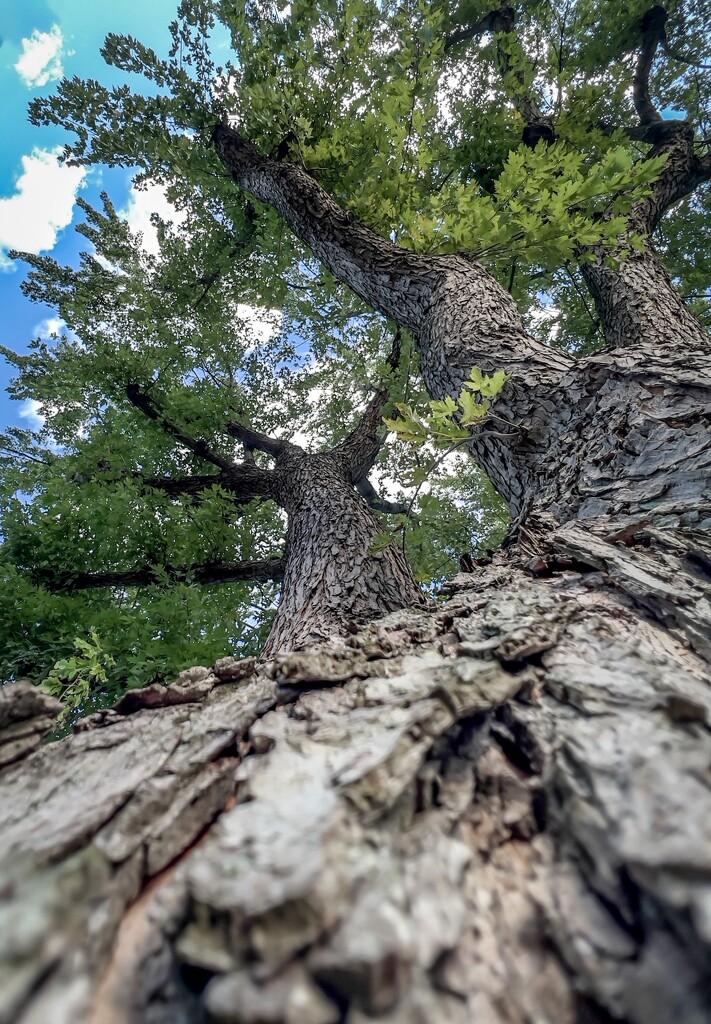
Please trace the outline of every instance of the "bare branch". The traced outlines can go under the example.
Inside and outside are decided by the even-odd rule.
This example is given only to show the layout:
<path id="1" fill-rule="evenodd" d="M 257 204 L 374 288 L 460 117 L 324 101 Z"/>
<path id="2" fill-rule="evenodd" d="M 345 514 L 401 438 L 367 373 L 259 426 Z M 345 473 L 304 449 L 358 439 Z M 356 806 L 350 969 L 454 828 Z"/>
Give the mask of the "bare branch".
<path id="1" fill-rule="evenodd" d="M 236 463 L 224 458 L 212 450 L 204 439 L 197 439 L 188 434 L 176 423 L 168 418 L 160 409 L 151 396 L 144 392 L 135 383 L 129 383 L 126 387 L 126 394 L 130 402 L 149 418 L 160 425 L 165 432 L 176 439 L 179 443 L 205 460 L 224 470 L 232 470 Z"/>
<path id="2" fill-rule="evenodd" d="M 207 563 L 178 567 L 169 565 L 162 567 L 148 565 L 133 570 L 98 572 L 74 572 L 69 570 L 33 569 L 31 575 L 36 582 L 41 583 L 49 590 L 73 591 L 105 587 L 138 587 L 156 585 L 182 583 L 216 584 L 243 581 L 280 581 L 284 574 L 285 560 L 280 556 L 263 560 L 245 561 L 234 563 Z"/>
<path id="3" fill-rule="evenodd" d="M 372 467 L 383 444 L 386 434 L 381 415 L 389 397 L 389 390 L 384 388 L 378 390 L 373 396 L 357 424 L 347 437 L 332 449 L 332 454 L 340 458 L 347 477 L 354 484 L 366 475 Z"/>

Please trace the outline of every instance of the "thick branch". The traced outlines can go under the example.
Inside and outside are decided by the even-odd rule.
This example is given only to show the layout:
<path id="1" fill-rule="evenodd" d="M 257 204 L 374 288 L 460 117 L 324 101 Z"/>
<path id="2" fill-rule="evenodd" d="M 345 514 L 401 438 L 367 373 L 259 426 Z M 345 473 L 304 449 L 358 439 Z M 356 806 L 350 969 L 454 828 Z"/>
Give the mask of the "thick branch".
<path id="1" fill-rule="evenodd" d="M 183 494 L 198 494 L 216 484 L 231 494 L 237 505 L 246 504 L 257 498 L 269 499 L 274 497 L 274 476 L 273 471 L 259 467 L 251 460 L 241 464 L 236 464 L 227 471 L 217 473 L 175 478 L 167 477 L 144 477 L 139 480 L 144 486 L 163 491 L 168 494 L 177 496 Z"/>
<path id="2" fill-rule="evenodd" d="M 385 439 L 386 434 L 382 420 L 382 414 L 389 397 L 389 388 L 380 388 L 373 396 L 357 424 L 342 442 L 333 449 L 333 453 L 342 459 L 347 478 L 353 483 L 362 482 L 372 467 Z M 399 326 L 395 333 L 391 351 L 387 361 L 393 373 L 399 365 L 401 353 L 401 332 Z M 369 500 L 365 492 L 361 490 L 362 496 Z M 377 496 L 371 487 L 373 495 Z"/>
<path id="3" fill-rule="evenodd" d="M 669 14 L 658 4 L 646 12 L 642 20 L 643 41 L 638 58 L 633 79 L 633 102 L 641 125 L 644 126 L 663 121 L 662 117 L 651 100 L 649 89 L 649 77 L 658 46 L 666 37 L 665 27 Z"/>
<path id="4" fill-rule="evenodd" d="M 693 131 L 688 125 L 684 125 L 684 130 L 676 132 L 670 139 L 653 150 L 653 154 L 666 153 L 668 158 L 658 178 L 654 184 L 651 195 L 636 205 L 631 220 L 631 226 L 635 229 L 650 234 L 654 231 L 662 217 L 673 205 L 694 192 L 697 187 L 711 179 L 711 152 L 701 156 L 695 151 Z"/>
<path id="5" fill-rule="evenodd" d="M 391 502 L 381 497 L 367 478 L 368 477 L 364 477 L 356 482 L 355 487 L 358 492 L 372 509 L 381 513 L 397 515 L 398 514 L 407 514 L 409 505 L 395 502 Z"/>
<path id="6" fill-rule="evenodd" d="M 149 418 L 160 425 L 164 431 L 174 438 L 182 445 L 192 451 L 200 457 L 224 470 L 232 470 L 236 464 L 230 460 L 224 458 L 212 450 L 204 439 L 197 439 L 188 434 L 176 423 L 168 418 L 160 409 L 151 396 L 144 392 L 135 383 L 129 383 L 126 387 L 126 394 L 130 402 Z"/>
<path id="7" fill-rule="evenodd" d="M 629 136 L 654 145 L 653 155 L 665 153 L 668 159 L 654 186 L 652 195 L 637 205 L 631 219 L 631 228 L 651 234 L 666 211 L 678 201 L 691 193 L 702 183 L 711 178 L 711 155 L 699 156 L 695 150 L 693 130 L 685 119 L 664 119 L 652 102 L 649 89 L 649 78 L 654 58 L 659 47 L 667 49 L 666 30 L 668 15 L 663 7 L 656 5 L 648 10 L 641 21 L 642 41 L 633 81 L 633 101 L 641 125 L 628 131 Z"/>
<path id="8" fill-rule="evenodd" d="M 494 33 L 507 29 L 501 29 L 502 18 L 507 11 L 513 15 L 513 9 L 507 6 L 491 11 L 478 21 L 458 29 L 445 36 L 444 47 L 447 50 L 462 42 L 479 37 L 489 32 Z"/>
<path id="9" fill-rule="evenodd" d="M 226 430 L 244 445 L 246 451 L 250 452 L 257 449 L 277 457 L 284 452 L 290 443 L 284 440 L 276 439 L 232 420 L 227 425 Z"/>
<path id="10" fill-rule="evenodd" d="M 521 67 L 513 66 L 507 49 L 503 41 L 503 35 L 514 32 L 516 17 L 514 8 L 505 4 L 490 12 L 477 22 L 456 31 L 445 38 L 445 50 L 463 41 L 490 33 L 497 35 L 497 61 L 502 78 L 512 77 L 516 84 L 514 93 L 511 97 L 525 124 L 522 134 L 522 141 L 530 148 L 534 148 L 541 139 L 550 144 L 556 140 L 556 135 L 551 125 L 544 115 L 527 84 L 524 72 Z"/>
<path id="11" fill-rule="evenodd" d="M 457 396 L 473 365 L 489 372 L 504 367 L 511 373 L 511 383 L 497 402 L 498 413 L 511 423 L 544 422 L 540 415 L 543 393 L 556 391 L 573 358 L 534 339 L 525 331 L 520 312 L 511 296 L 479 263 L 461 254 L 421 255 L 394 244 L 350 217 L 301 167 L 273 161 L 260 155 L 252 144 L 224 123 L 212 133 L 216 150 L 238 185 L 274 207 L 333 274 L 374 307 L 400 325 L 413 329 L 419 350 L 424 381 L 432 397 Z M 472 439 L 471 450 L 516 514 L 525 493 L 530 470 L 532 435 L 530 431 L 524 448 L 519 430 L 505 432 L 482 429 Z M 355 460 L 366 466 L 373 457 L 374 441 Z M 353 482 L 363 476 L 355 465 Z M 535 444 L 545 444 L 541 434 Z"/>
<path id="12" fill-rule="evenodd" d="M 386 434 L 381 415 L 389 397 L 389 389 L 379 389 L 373 396 L 356 426 L 343 441 L 333 448 L 332 454 L 341 458 L 348 480 L 355 483 L 365 477 L 372 467 L 383 444 Z"/>
<path id="13" fill-rule="evenodd" d="M 133 570 L 100 572 L 78 572 L 47 569 L 36 569 L 32 571 L 32 579 L 45 585 L 47 589 L 73 591 L 105 587 L 137 587 L 163 584 L 167 580 L 171 583 L 187 582 L 205 584 L 225 583 L 241 581 L 278 581 L 283 578 L 285 562 L 280 556 L 267 559 L 232 563 L 214 563 L 159 567 L 145 566 Z"/>
<path id="14" fill-rule="evenodd" d="M 556 372 L 565 358 L 532 339 L 525 330 L 518 309 L 508 293 L 480 264 L 459 254 L 437 255 L 417 254 L 378 235 L 345 211 L 299 166 L 274 161 L 259 154 L 251 142 L 222 122 L 214 129 L 213 138 L 218 155 L 231 172 L 236 183 L 277 210 L 298 237 L 302 239 L 333 274 L 374 307 L 400 325 L 415 330 L 428 379 L 428 346 L 440 373 L 448 374 L 449 354 L 434 353 L 434 337 L 423 343 L 423 334 L 439 332 L 446 314 L 444 307 L 456 303 L 471 311 L 466 323 L 466 337 L 447 337 L 457 356 L 453 387 L 458 395 L 463 378 L 473 364 L 492 369 L 504 364 L 516 376 L 519 367 L 522 375 Z M 432 383 L 431 393 L 444 393 L 439 385 Z"/>
<path id="15" fill-rule="evenodd" d="M 231 173 L 235 182 L 257 198 L 273 206 L 294 232 L 334 274 L 371 305 L 400 324 L 415 329 L 419 328 L 433 285 L 432 277 L 437 258 L 416 254 L 385 240 L 345 211 L 299 166 L 272 160 L 259 154 L 252 143 L 222 122 L 214 129 L 213 140 L 219 157 Z"/>
<path id="16" fill-rule="evenodd" d="M 258 467 L 253 460 L 247 460 L 241 464 L 236 464 L 230 470 L 212 474 L 198 474 L 186 476 L 149 476 L 136 472 L 122 472 L 113 477 L 101 476 L 101 483 L 109 485 L 129 480 L 142 488 L 161 491 L 171 497 L 180 497 L 186 495 L 198 495 L 216 485 L 229 492 L 237 505 L 241 505 L 260 497 L 266 499 L 274 497 L 274 476 L 272 471 Z M 70 478 L 72 483 L 83 484 L 97 478 L 82 474 L 75 474 Z"/>
<path id="17" fill-rule="evenodd" d="M 170 496 L 195 495 L 217 484 L 226 489 L 229 485 L 230 475 L 226 472 L 212 474 L 199 474 L 181 477 L 161 476 L 145 476 L 141 474 L 133 474 L 134 481 L 143 487 L 164 492 Z"/>

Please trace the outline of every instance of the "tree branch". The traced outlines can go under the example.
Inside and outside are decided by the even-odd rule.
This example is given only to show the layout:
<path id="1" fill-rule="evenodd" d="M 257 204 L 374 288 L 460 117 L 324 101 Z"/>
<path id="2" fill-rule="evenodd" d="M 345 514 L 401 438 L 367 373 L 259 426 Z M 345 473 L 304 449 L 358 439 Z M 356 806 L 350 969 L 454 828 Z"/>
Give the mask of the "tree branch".
<path id="1" fill-rule="evenodd" d="M 257 449 L 277 457 L 291 446 L 290 442 L 269 436 L 235 421 L 230 421 L 226 427 L 227 431 L 244 445 L 247 452 Z"/>
<path id="2" fill-rule="evenodd" d="M 44 465 L 51 465 L 51 461 L 39 457 L 28 452 L 24 452 L 19 449 L 7 444 L 0 444 L 0 452 L 4 452 L 32 462 Z"/>
<path id="3" fill-rule="evenodd" d="M 49 590 L 73 591 L 105 587 L 136 587 L 165 584 L 166 580 L 171 584 L 184 582 L 206 584 L 213 584 L 243 581 L 278 581 L 283 578 L 285 561 L 281 556 L 262 560 L 221 563 L 196 564 L 179 567 L 169 565 L 164 567 L 146 566 L 132 570 L 99 572 L 78 572 L 35 568 L 31 573 L 33 580 L 44 585 Z"/>
<path id="4" fill-rule="evenodd" d="M 649 78 L 656 53 L 660 46 L 669 53 L 666 35 L 667 11 L 657 4 L 646 12 L 640 23 L 642 40 L 633 78 L 633 102 L 640 122 L 638 126 L 624 129 L 630 138 L 652 145 L 651 156 L 666 154 L 668 158 L 648 198 L 637 204 L 630 218 L 630 229 L 651 235 L 666 211 L 677 202 L 694 191 L 702 183 L 711 179 L 711 154 L 700 156 L 695 149 L 693 130 L 688 121 L 681 119 L 665 119 L 652 102 L 649 87 Z M 600 125 L 608 131 L 610 126 Z"/>
<path id="5" fill-rule="evenodd" d="M 667 154 L 668 158 L 658 178 L 654 183 L 651 195 L 637 204 L 632 214 L 631 223 L 636 229 L 650 234 L 654 231 L 662 217 L 673 205 L 694 192 L 699 185 L 711 179 L 711 152 L 699 157 L 695 149 L 692 127 L 685 125 L 684 130 L 677 133 L 664 143 L 652 150 L 652 155 Z"/>
<path id="6" fill-rule="evenodd" d="M 172 496 L 178 496 L 184 494 L 197 494 L 217 484 L 230 494 L 238 505 L 246 504 L 257 498 L 269 499 L 275 497 L 274 476 L 273 471 L 259 467 L 251 460 L 241 464 L 236 464 L 227 471 L 215 474 L 208 474 L 174 478 L 168 477 L 136 477 L 137 481 L 147 487 L 162 491 Z"/>
<path id="7" fill-rule="evenodd" d="M 646 12 L 642 19 L 641 26 L 643 34 L 643 39 L 637 62 L 633 79 L 633 101 L 641 126 L 647 126 L 664 120 L 652 102 L 649 91 L 649 77 L 658 46 L 666 37 L 665 26 L 669 16 L 662 6 L 655 5 Z"/>
<path id="8" fill-rule="evenodd" d="M 227 491 L 238 505 L 246 504 L 257 498 L 269 499 L 274 497 L 274 475 L 272 471 L 258 467 L 253 460 L 246 459 L 244 463 L 234 465 L 230 470 L 212 474 L 198 474 L 186 476 L 149 476 L 136 472 L 122 472 L 113 477 L 101 476 L 101 483 L 110 484 L 130 481 L 144 488 L 161 491 L 171 497 L 180 497 L 184 495 L 197 495 L 216 485 Z M 87 483 L 97 478 L 82 474 L 73 474 L 69 481 L 78 484 Z"/>
<path id="9" fill-rule="evenodd" d="M 517 87 L 511 98 L 525 123 L 521 139 L 528 148 L 534 148 L 542 138 L 548 145 L 555 141 L 557 137 L 549 119 L 545 117 L 527 85 L 523 68 L 512 66 L 509 53 L 503 43 L 502 35 L 512 33 L 515 27 L 516 15 L 514 8 L 504 3 L 501 7 L 491 11 L 479 21 L 454 32 L 445 38 L 445 51 L 463 41 L 490 33 L 497 37 L 497 61 L 501 75 L 504 80 L 510 75 L 514 80 Z"/>
<path id="10" fill-rule="evenodd" d="M 664 119 L 652 102 L 649 89 L 649 78 L 654 58 L 660 46 L 668 51 L 666 32 L 667 12 L 662 6 L 655 5 L 646 12 L 641 21 L 642 41 L 633 80 L 633 100 L 640 123 L 639 127 L 628 131 L 629 136 L 653 145 L 652 155 L 667 154 L 668 159 L 654 186 L 652 195 L 637 205 L 633 213 L 632 222 L 635 228 L 651 234 L 666 211 L 677 202 L 695 190 L 698 185 L 711 178 L 711 153 L 701 157 L 695 151 L 693 130 L 685 119 Z"/>
<path id="11" fill-rule="evenodd" d="M 332 454 L 340 458 L 348 480 L 353 484 L 365 477 L 373 465 L 384 442 L 386 433 L 382 418 L 383 409 L 389 398 L 389 389 L 381 388 L 374 394 L 355 427 L 341 442 L 332 449 Z"/>
<path id="12" fill-rule="evenodd" d="M 167 476 L 145 476 L 139 473 L 131 474 L 131 478 L 140 485 L 150 489 L 159 490 L 171 496 L 192 495 L 197 494 L 217 484 L 226 489 L 229 488 L 230 473 L 224 472 L 213 474 L 199 474 L 188 476 L 175 477 Z"/>
<path id="13" fill-rule="evenodd" d="M 204 439 L 197 439 L 188 434 L 176 423 L 165 416 L 151 396 L 144 392 L 135 383 L 129 383 L 125 390 L 129 401 L 149 418 L 160 425 L 164 431 L 174 438 L 182 445 L 192 451 L 200 457 L 224 470 L 230 471 L 235 467 L 235 463 L 228 459 L 224 458 L 212 450 Z"/>
<path id="14" fill-rule="evenodd" d="M 399 323 L 415 329 L 420 325 L 433 287 L 438 258 L 414 253 L 392 243 L 365 226 L 340 207 L 302 167 L 272 160 L 259 154 L 253 144 L 225 123 L 219 123 L 213 131 L 213 140 L 218 156 L 230 171 L 235 182 L 257 198 L 273 206 L 294 232 L 332 272 L 368 303 Z"/>
<path id="15" fill-rule="evenodd" d="M 432 397 L 458 396 L 472 365 L 488 372 L 505 366 L 512 379 L 498 403 L 512 422 L 524 422 L 539 414 L 542 388 L 554 391 L 573 362 L 572 357 L 539 342 L 525 330 L 520 311 L 511 296 L 482 265 L 460 254 L 418 254 L 383 238 L 345 212 L 300 165 L 275 162 L 259 154 L 253 145 L 223 122 L 212 132 L 215 149 L 237 184 L 271 206 L 334 275 L 384 315 L 413 331 L 420 351 L 423 380 Z M 523 468 L 529 456 L 522 450 L 518 433 L 501 439 L 479 433 L 472 437 L 471 449 L 506 500 L 515 508 L 522 493 L 511 465 Z M 360 478 L 359 465 L 367 465 L 375 445 L 371 443 L 353 462 L 353 482 Z M 376 417 L 371 405 L 369 421 Z"/>
<path id="16" fill-rule="evenodd" d="M 377 390 L 353 430 L 337 445 L 332 449 L 332 454 L 340 458 L 350 482 L 357 485 L 368 474 L 384 442 L 387 432 L 384 427 L 382 416 L 383 410 L 389 399 L 389 388 L 385 387 Z M 399 327 L 395 333 L 388 363 L 391 370 L 395 371 L 399 364 L 401 352 L 401 333 Z M 368 497 L 361 490 L 362 497 Z"/>
<path id="17" fill-rule="evenodd" d="M 505 11 L 509 11 L 513 14 L 512 8 L 507 6 L 491 11 L 478 21 L 457 29 L 445 36 L 444 43 L 445 52 L 460 43 L 482 35 L 488 32 L 495 33 L 503 30 L 500 27 L 502 15 Z"/>
<path id="18" fill-rule="evenodd" d="M 381 497 L 367 478 L 363 477 L 355 483 L 355 488 L 373 510 L 387 514 L 408 514 L 409 505 L 395 502 L 391 502 Z"/>

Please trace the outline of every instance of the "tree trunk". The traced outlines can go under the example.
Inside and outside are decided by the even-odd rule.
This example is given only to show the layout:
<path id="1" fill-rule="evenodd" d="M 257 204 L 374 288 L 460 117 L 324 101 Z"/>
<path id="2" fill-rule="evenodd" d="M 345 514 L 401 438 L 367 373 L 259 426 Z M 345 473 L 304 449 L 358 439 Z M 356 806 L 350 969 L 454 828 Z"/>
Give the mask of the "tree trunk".
<path id="1" fill-rule="evenodd" d="M 275 206 L 318 256 L 367 300 L 417 333 L 428 387 L 456 395 L 472 364 L 511 369 L 513 378 L 471 446 L 518 517 L 508 545 L 485 570 L 457 578 L 448 603 L 402 609 L 363 627 L 353 620 L 386 608 L 406 573 L 395 551 L 377 568 L 368 552 L 376 525 L 352 489 L 374 457 L 376 402 L 369 430 L 351 434 L 339 458 L 288 454 L 276 471 L 291 520 L 285 594 L 275 634 L 296 642 L 331 632 L 323 581 L 345 595 L 332 626 L 347 635 L 302 651 L 188 671 L 172 686 L 129 692 L 114 711 L 91 717 L 73 737 L 32 751 L 53 707 L 29 704 L 24 687 L 6 687 L 0 708 L 2 928 L 0 1022 L 174 1022 L 454 1024 L 706 1023 L 711 1017 L 711 692 L 706 659 L 711 655 L 711 382 L 708 341 L 694 329 L 664 332 L 669 309 L 644 304 L 648 324 L 632 341 L 577 363 L 528 337 L 511 300 L 481 267 L 460 256 L 422 257 L 403 251 L 349 219 L 302 170 L 265 160 L 226 127 L 216 133 L 217 150 L 240 184 Z M 325 625 L 294 636 L 290 608 L 311 601 Z M 340 510 L 332 548 L 319 511 L 330 503 Z M 371 597 L 367 582 L 386 565 L 385 584 Z M 362 557 L 365 586 L 350 568 Z"/>
<path id="2" fill-rule="evenodd" d="M 226 658 L 212 669 L 190 670 L 173 685 L 129 693 L 115 711 L 92 716 L 76 734 L 6 766 L 0 778 L 2 816 L 2 1022 L 289 1022 L 491 1022 L 497 1024 L 605 1022 L 704 1024 L 711 1017 L 711 734 L 711 694 L 705 667 L 674 624 L 674 609 L 684 609 L 689 629 L 702 633 L 701 594 L 708 602 L 711 547 L 706 540 L 691 548 L 680 537 L 658 565 L 653 550 L 612 539 L 588 546 L 586 571 L 549 567 L 547 577 L 532 578 L 505 559 L 455 581 L 449 602 L 396 612 L 328 646 L 277 656 L 263 667 Z M 22 685 L 5 688 L 0 715 L 5 742 L 57 709 L 27 706 Z M 548 537 L 560 560 L 589 538 L 575 527 Z M 628 596 L 632 580 L 649 615 Z M 691 579 L 691 562 L 706 571 Z"/>
<path id="3" fill-rule="evenodd" d="M 513 517 L 523 523 L 537 512 L 558 525 L 577 519 L 612 517 L 599 528 L 611 533 L 651 515 L 666 524 L 692 524 L 707 520 L 711 506 L 711 347 L 708 336 L 675 296 L 667 275 L 652 255 L 623 263 L 619 274 L 595 263 L 589 270 L 608 337 L 625 340 L 624 346 L 579 361 L 528 336 L 513 299 L 481 265 L 461 255 L 419 255 L 396 245 L 349 217 L 302 168 L 263 158 L 249 142 L 224 125 L 215 131 L 216 151 L 239 185 L 272 206 L 333 273 L 378 310 L 415 332 L 425 384 L 433 398 L 458 397 L 472 366 L 509 370 L 512 379 L 494 404 L 495 416 L 474 431 L 469 449 L 509 505 Z M 666 208 L 689 190 L 703 170 L 695 166 L 692 140 L 685 135 L 676 141 L 654 194 L 635 210 L 629 230 L 650 232 Z M 640 327 L 632 330 L 636 310 Z"/>
<path id="4" fill-rule="evenodd" d="M 350 626 L 370 621 L 390 611 L 423 602 L 422 595 L 402 551 L 394 542 L 371 554 L 372 543 L 385 530 L 350 483 L 337 453 L 309 454 L 291 445 L 277 460 L 276 499 L 287 514 L 289 522 L 286 544 L 286 565 L 279 606 L 264 652 L 265 657 L 346 632 Z"/>

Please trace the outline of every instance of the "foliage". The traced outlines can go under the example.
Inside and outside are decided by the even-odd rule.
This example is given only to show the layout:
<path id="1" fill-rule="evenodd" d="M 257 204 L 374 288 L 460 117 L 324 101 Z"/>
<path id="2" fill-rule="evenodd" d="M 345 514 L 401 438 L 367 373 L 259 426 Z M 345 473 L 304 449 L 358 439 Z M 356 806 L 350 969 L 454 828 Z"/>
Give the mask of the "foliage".
<path id="1" fill-rule="evenodd" d="M 420 445 L 429 440 L 439 444 L 445 443 L 454 444 L 469 439 L 473 427 L 483 424 L 490 414 L 491 401 L 500 393 L 510 375 L 502 369 L 489 376 L 477 367 L 473 367 L 456 401 L 448 396 L 442 400 L 429 400 L 427 404 L 429 411 L 425 416 L 419 415 L 406 403 L 395 403 L 399 416 L 394 419 L 385 417 L 384 423 L 402 440 Z M 414 475 L 412 482 L 417 485 L 422 480 Z"/>
<path id="2" fill-rule="evenodd" d="M 109 681 L 108 670 L 115 666 L 115 661 L 104 649 L 96 630 L 91 628 L 89 641 L 79 637 L 75 638 L 72 656 L 58 660 L 47 674 L 41 688 L 64 701 L 65 707 L 59 723 L 68 716 L 75 708 L 86 706 L 90 696 L 108 688 Z"/>
<path id="3" fill-rule="evenodd" d="M 535 333 L 578 354 L 593 352 L 603 339 L 579 269 L 591 245 L 603 248 L 611 265 L 646 243 L 626 226 L 631 206 L 647 194 L 664 161 L 624 131 L 637 122 L 630 93 L 646 0 L 572 0 L 564 5 L 521 0 L 513 31 L 461 33 L 492 10 L 486 0 L 297 0 L 281 7 L 270 0 L 183 0 L 171 29 L 172 49 L 162 56 L 129 37 L 110 35 L 102 52 L 120 84 L 71 79 L 31 104 L 30 120 L 67 129 L 67 159 L 86 165 L 131 168 L 141 181 L 162 184 L 176 211 L 172 224 L 156 221 L 158 250 L 149 254 L 105 195 L 101 210 L 83 204 L 85 253 L 73 268 L 28 253 L 27 296 L 54 307 L 66 328 L 57 338 L 35 340 L 26 355 L 6 354 L 17 371 L 11 394 L 35 401 L 46 421 L 39 431 L 9 429 L 0 441 L 2 672 L 6 677 L 69 678 L 84 702 L 108 700 L 116 689 L 169 677 L 189 662 L 208 662 L 229 650 L 253 654 L 265 636 L 278 592 L 272 584 L 207 587 L 170 578 L 169 567 L 264 557 L 279 551 L 285 523 L 273 503 L 240 507 L 217 486 L 201 496 L 173 496 L 145 484 L 145 478 L 203 473 L 212 468 L 134 408 L 125 395 L 130 382 L 150 393 L 171 420 L 227 458 L 239 454 L 224 425 L 232 418 L 318 450 L 342 439 L 384 376 L 392 328 L 316 263 L 272 209 L 249 200 L 236 189 L 210 146 L 214 125 L 227 118 L 265 154 L 302 165 L 345 207 L 382 234 L 423 253 L 461 251 L 483 263 L 511 292 Z M 428 584 L 454 570 L 460 551 L 480 548 L 500 536 L 507 517 L 487 480 L 455 454 L 442 461 L 432 442 L 453 446 L 486 417 L 505 376 L 485 378 L 474 369 L 458 400 L 428 401 L 408 338 L 399 371 L 391 381 L 393 442 L 384 449 L 373 476 L 384 495 L 412 506 L 405 522 L 383 520 L 383 537 L 402 536 L 418 577 Z M 701 5 L 674 0 L 669 9 L 669 49 L 654 62 L 650 92 L 704 130 L 711 86 Z M 698 240 L 709 217 L 707 186 L 664 218 L 657 246 L 682 293 L 707 318 L 711 262 Z M 150 565 L 162 581 L 151 586 L 57 593 L 45 589 L 40 574 L 128 568 Z M 555 132 L 553 144 L 522 145 L 522 130 L 532 109 Z M 76 650 L 76 637 L 103 656 L 101 671 L 89 668 L 91 652 Z"/>

